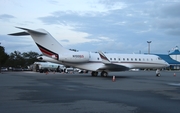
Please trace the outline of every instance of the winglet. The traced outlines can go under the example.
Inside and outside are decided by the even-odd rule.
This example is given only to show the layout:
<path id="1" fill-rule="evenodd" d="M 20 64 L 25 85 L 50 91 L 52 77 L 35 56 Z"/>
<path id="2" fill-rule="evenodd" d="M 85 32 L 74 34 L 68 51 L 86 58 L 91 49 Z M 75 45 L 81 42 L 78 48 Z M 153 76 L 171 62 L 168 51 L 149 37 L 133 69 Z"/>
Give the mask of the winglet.
<path id="1" fill-rule="evenodd" d="M 111 62 L 105 55 L 102 51 L 100 51 L 98 52 L 101 58 L 103 63 L 108 64 L 112 63 Z"/>

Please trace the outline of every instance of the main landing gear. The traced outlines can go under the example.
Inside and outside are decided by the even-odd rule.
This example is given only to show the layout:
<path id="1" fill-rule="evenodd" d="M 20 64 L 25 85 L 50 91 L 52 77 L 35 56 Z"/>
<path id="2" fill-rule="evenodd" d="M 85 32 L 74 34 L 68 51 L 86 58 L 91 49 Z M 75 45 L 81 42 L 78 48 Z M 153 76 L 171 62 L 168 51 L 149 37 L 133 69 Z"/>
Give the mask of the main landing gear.
<path id="1" fill-rule="evenodd" d="M 101 74 L 102 77 L 107 77 L 108 75 L 109 74 L 105 71 L 102 71 Z"/>
<path id="2" fill-rule="evenodd" d="M 101 74 L 102 77 L 107 77 L 108 76 L 108 72 L 104 71 L 102 71 Z M 92 71 L 91 75 L 94 76 L 98 76 L 98 72 L 96 71 Z"/>
<path id="3" fill-rule="evenodd" d="M 93 76 L 97 76 L 98 74 L 98 72 L 96 71 L 92 71 L 91 75 Z"/>

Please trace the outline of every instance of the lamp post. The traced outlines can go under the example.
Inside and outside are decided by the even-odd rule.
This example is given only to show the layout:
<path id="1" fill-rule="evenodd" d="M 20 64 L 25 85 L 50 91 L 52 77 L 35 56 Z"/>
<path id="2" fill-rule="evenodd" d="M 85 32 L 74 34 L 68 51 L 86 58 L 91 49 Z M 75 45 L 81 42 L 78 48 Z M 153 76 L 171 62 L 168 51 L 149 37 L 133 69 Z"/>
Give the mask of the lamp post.
<path id="1" fill-rule="evenodd" d="M 150 54 L 150 43 L 153 41 L 147 41 L 148 45 L 148 54 Z"/>

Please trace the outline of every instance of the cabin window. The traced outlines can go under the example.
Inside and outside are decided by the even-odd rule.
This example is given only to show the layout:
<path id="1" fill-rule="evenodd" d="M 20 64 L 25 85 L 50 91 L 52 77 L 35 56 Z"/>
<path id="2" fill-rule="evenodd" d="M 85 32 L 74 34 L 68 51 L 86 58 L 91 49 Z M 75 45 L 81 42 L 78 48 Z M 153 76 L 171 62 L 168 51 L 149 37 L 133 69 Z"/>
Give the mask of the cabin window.
<path id="1" fill-rule="evenodd" d="M 162 60 L 159 56 L 158 59 L 158 60 Z"/>
<path id="2" fill-rule="evenodd" d="M 137 61 L 136 57 L 135 60 L 136 61 Z"/>
<path id="3" fill-rule="evenodd" d="M 148 59 L 147 60 L 148 62 Z"/>
<path id="4" fill-rule="evenodd" d="M 129 58 L 127 58 L 127 61 L 129 61 Z"/>
<path id="5" fill-rule="evenodd" d="M 145 61 L 144 57 L 143 60 L 144 61 Z"/>
<path id="6" fill-rule="evenodd" d="M 112 58 L 109 59 L 112 60 Z"/>
<path id="7" fill-rule="evenodd" d="M 116 58 L 113 59 L 116 60 Z"/>
<path id="8" fill-rule="evenodd" d="M 131 58 L 131 61 L 133 61 L 133 58 Z"/>
<path id="9" fill-rule="evenodd" d="M 153 59 L 150 60 L 153 61 Z"/>
<path id="10" fill-rule="evenodd" d="M 140 61 L 141 61 L 140 57 L 139 60 Z"/>
<path id="11" fill-rule="evenodd" d="M 120 62 L 120 57 L 119 60 Z"/>
<path id="12" fill-rule="evenodd" d="M 96 59 L 99 60 L 99 58 Z"/>
<path id="13" fill-rule="evenodd" d="M 125 58 L 122 59 L 125 61 Z"/>

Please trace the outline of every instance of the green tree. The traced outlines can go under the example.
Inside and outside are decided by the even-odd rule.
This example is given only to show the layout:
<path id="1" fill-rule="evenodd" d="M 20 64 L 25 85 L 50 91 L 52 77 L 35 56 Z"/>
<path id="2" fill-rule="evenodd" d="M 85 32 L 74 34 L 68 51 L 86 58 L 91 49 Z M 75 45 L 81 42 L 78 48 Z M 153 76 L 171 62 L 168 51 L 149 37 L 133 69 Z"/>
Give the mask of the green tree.
<path id="1" fill-rule="evenodd" d="M 25 62 L 21 54 L 22 53 L 18 51 L 14 51 L 14 52 L 10 54 L 10 59 L 11 57 L 10 61 L 12 62 L 12 67 L 23 67 L 24 62 Z"/>
<path id="2" fill-rule="evenodd" d="M 36 61 L 38 61 L 37 58 L 39 55 L 37 52 L 35 52 L 29 51 L 31 52 L 26 52 L 22 53 L 22 56 L 25 60 L 25 65 L 28 66 L 32 64 Z"/>
<path id="3" fill-rule="evenodd" d="M 5 63 L 8 58 L 8 54 L 5 53 L 5 51 L 4 47 L 0 46 L 0 71 L 1 73 L 1 68 Z"/>
<path id="4" fill-rule="evenodd" d="M 35 52 L 29 51 L 31 52 L 24 52 L 22 53 L 18 51 L 13 51 L 15 52 L 10 53 L 8 61 L 6 62 L 6 66 L 11 67 L 16 67 L 20 68 L 18 67 L 26 68 L 26 67 L 31 65 L 32 64 L 36 61 L 38 61 L 37 58 L 38 55 L 39 57 L 39 54 Z"/>

